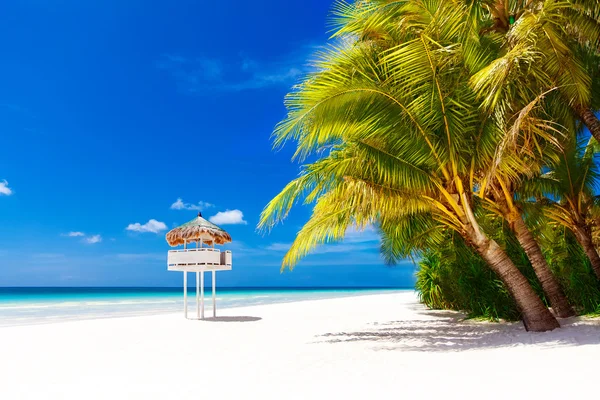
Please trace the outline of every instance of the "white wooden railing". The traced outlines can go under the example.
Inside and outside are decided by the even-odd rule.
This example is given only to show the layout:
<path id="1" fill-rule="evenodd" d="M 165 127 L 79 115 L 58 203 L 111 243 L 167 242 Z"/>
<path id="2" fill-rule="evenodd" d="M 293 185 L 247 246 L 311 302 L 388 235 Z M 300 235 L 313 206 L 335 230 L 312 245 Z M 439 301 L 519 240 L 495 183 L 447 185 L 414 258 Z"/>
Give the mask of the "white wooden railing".
<path id="1" fill-rule="evenodd" d="M 196 248 L 194 249 L 172 250 L 168 251 L 168 266 L 192 266 L 215 265 L 220 265 L 231 266 L 232 262 L 232 256 L 231 251 L 226 251 L 221 253 L 219 249 L 209 248 Z"/>

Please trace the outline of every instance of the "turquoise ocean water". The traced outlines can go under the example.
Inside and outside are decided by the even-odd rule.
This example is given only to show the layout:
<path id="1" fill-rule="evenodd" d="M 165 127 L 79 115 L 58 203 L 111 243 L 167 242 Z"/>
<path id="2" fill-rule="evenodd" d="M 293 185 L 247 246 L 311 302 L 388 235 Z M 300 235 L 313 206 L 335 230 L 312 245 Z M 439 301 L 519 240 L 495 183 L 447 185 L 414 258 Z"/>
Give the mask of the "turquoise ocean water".
<path id="1" fill-rule="evenodd" d="M 0 288 L 0 326 L 11 326 L 48 323 L 58 321 L 149 315 L 163 313 L 183 312 L 182 288 Z M 414 289 L 347 288 L 217 288 L 217 309 L 299 301 L 393 292 Z M 191 313 L 195 311 L 195 288 L 189 288 L 188 293 L 188 305 Z M 205 288 L 205 310 L 211 310 L 211 288 Z"/>

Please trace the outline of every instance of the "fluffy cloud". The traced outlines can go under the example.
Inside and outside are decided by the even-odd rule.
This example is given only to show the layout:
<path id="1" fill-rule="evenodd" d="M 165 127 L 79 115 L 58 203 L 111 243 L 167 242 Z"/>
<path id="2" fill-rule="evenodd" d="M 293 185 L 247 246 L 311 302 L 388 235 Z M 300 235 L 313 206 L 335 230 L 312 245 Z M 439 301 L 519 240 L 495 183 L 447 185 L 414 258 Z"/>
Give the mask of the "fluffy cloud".
<path id="1" fill-rule="evenodd" d="M 181 198 L 178 198 L 170 207 L 170 209 L 177 210 L 191 210 L 202 211 L 206 209 L 214 206 L 213 204 L 206 202 L 200 201 L 196 204 L 186 203 L 185 204 Z"/>
<path id="2" fill-rule="evenodd" d="M 0 183 L 0 195 L 4 195 L 9 196 L 13 194 L 13 192 L 8 186 L 8 182 L 5 180 L 1 180 Z"/>
<path id="3" fill-rule="evenodd" d="M 236 210 L 227 210 L 223 212 L 219 212 L 213 216 L 210 217 L 209 220 L 211 222 L 218 225 L 237 224 L 248 224 L 243 218 L 243 214 L 240 210 L 234 209 Z"/>
<path id="4" fill-rule="evenodd" d="M 84 239 L 85 242 L 89 244 L 94 244 L 99 243 L 103 240 L 102 239 L 101 235 L 97 234 L 98 235 L 93 235 Z"/>
<path id="5" fill-rule="evenodd" d="M 83 237 L 86 235 L 82 232 L 77 231 L 73 231 L 65 234 L 62 234 L 62 236 L 71 237 Z"/>
<path id="6" fill-rule="evenodd" d="M 165 223 L 158 221 L 154 219 L 150 219 L 147 223 L 143 224 L 137 223 L 129 224 L 126 228 L 126 230 L 137 232 L 145 232 L 158 233 L 167 229 L 167 227 Z"/>
<path id="7" fill-rule="evenodd" d="M 83 243 L 92 244 L 100 243 L 102 240 L 102 238 L 100 234 L 93 235 L 87 236 L 84 232 L 76 231 L 72 231 L 64 234 L 61 234 L 61 236 L 74 238 L 75 237 L 81 237 Z"/>

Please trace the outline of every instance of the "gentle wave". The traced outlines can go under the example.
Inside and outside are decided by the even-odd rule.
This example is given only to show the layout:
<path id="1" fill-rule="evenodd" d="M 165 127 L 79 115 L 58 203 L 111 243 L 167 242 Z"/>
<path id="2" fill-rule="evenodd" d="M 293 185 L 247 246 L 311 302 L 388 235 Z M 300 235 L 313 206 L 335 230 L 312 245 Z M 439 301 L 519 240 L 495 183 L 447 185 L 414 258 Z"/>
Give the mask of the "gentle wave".
<path id="1" fill-rule="evenodd" d="M 136 316 L 181 312 L 183 307 L 183 297 L 181 292 L 157 293 L 142 293 L 138 291 L 134 292 L 111 293 L 108 299 L 96 292 L 90 294 L 87 299 L 84 294 L 71 295 L 63 293 L 43 298 L 32 296 L 11 296 L 10 301 L 3 301 L 0 296 L 0 326 L 10 326 L 46 323 L 59 321 Z M 255 290 L 228 292 L 222 292 L 216 299 L 218 309 L 281 303 L 331 298 L 397 291 L 398 290 L 296 290 L 266 291 Z M 188 305 L 191 313 L 196 308 L 196 292 L 188 292 Z M 213 300 L 209 290 L 205 295 L 205 306 L 209 308 Z"/>
<path id="2" fill-rule="evenodd" d="M 0 310 L 7 309 L 40 309 L 68 307 L 95 306 L 104 306 L 127 305 L 145 304 L 149 305 L 154 304 L 173 304 L 178 302 L 175 300 L 149 301 L 139 300 L 141 301 L 131 301 L 91 301 L 71 302 L 49 303 L 42 303 L 22 304 L 16 305 L 0 306 Z"/>

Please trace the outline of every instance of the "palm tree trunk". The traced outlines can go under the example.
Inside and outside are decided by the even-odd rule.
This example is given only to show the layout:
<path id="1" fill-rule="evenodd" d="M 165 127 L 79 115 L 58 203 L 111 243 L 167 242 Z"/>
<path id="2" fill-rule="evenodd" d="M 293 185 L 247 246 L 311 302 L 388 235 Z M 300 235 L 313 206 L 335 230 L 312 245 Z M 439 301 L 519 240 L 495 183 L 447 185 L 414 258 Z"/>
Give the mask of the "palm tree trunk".
<path id="1" fill-rule="evenodd" d="M 522 315 L 523 322 L 526 330 L 539 332 L 552 330 L 561 326 L 558 322 L 534 291 L 527 280 L 521 273 L 506 254 L 499 246 L 496 242 L 480 235 L 471 235 L 468 239 L 473 243 L 476 251 L 487 263 L 503 282 L 515 301 Z"/>
<path id="2" fill-rule="evenodd" d="M 577 112 L 581 120 L 586 126 L 589 130 L 593 137 L 600 143 L 600 120 L 596 116 L 594 112 L 589 108 L 580 106 L 576 108 Z"/>
<path id="3" fill-rule="evenodd" d="M 531 263 L 537 277 L 549 301 L 556 316 L 563 318 L 574 316 L 576 313 L 569 303 L 558 281 L 551 271 L 536 240 L 531 232 L 525 224 L 520 215 L 510 221 L 511 227 Z"/>
<path id="4" fill-rule="evenodd" d="M 593 270 L 598 279 L 600 279 L 600 257 L 593 243 L 591 235 L 585 229 L 580 227 L 576 227 L 573 231 L 577 239 L 590 261 Z"/>

